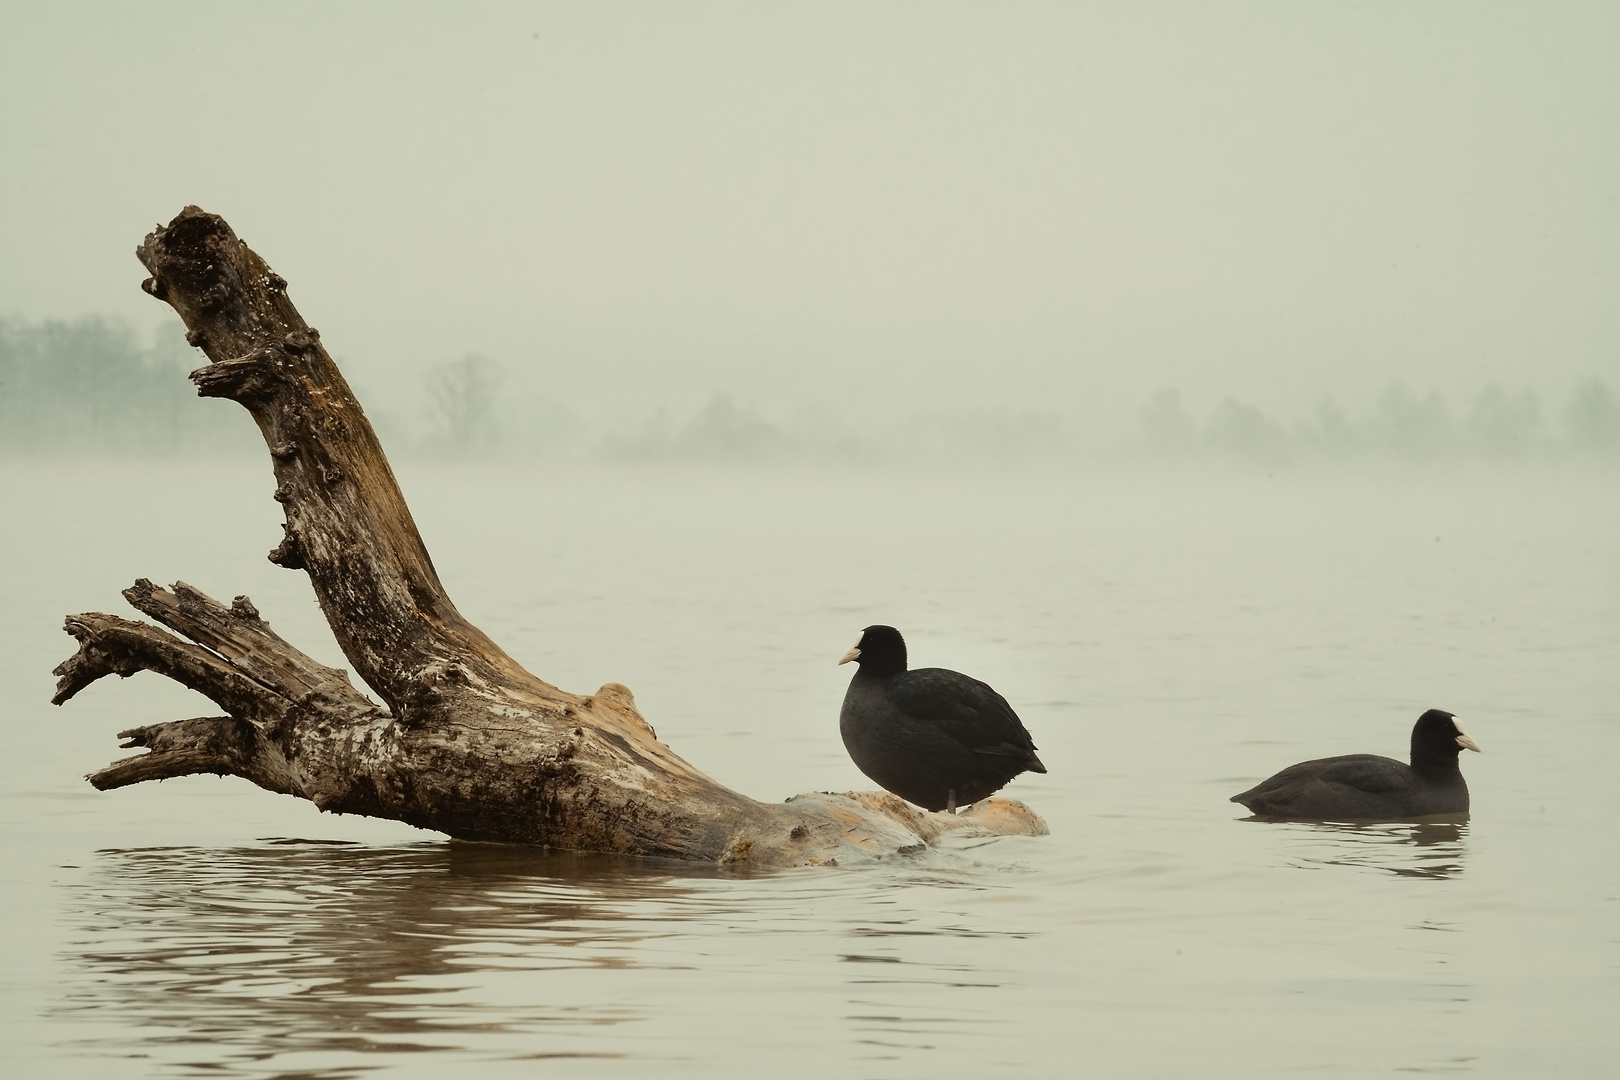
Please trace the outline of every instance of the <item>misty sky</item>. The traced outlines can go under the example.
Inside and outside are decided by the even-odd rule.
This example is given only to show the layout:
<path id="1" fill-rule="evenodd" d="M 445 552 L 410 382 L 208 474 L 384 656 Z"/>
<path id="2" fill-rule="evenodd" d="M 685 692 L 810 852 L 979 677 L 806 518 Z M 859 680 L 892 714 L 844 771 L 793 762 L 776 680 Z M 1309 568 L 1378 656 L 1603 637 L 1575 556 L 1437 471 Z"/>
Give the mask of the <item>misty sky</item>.
<path id="1" fill-rule="evenodd" d="M 546 392 L 589 414 L 690 407 L 719 388 L 773 411 L 816 403 L 869 411 L 998 407 L 1127 418 L 1155 387 L 1177 386 L 1195 403 L 1234 393 L 1269 408 L 1297 409 L 1324 391 L 1363 401 L 1394 380 L 1465 396 L 1494 381 L 1560 396 L 1583 376 L 1620 377 L 1620 4 L 619 4 L 307 5 L 43 4 L 0 2 L 0 314 L 32 319 L 107 312 L 149 328 L 167 311 L 139 292 L 135 244 L 189 201 L 221 214 L 291 282 L 291 295 L 375 405 L 419 396 L 424 367 L 472 351 L 506 364 L 520 389 Z"/>

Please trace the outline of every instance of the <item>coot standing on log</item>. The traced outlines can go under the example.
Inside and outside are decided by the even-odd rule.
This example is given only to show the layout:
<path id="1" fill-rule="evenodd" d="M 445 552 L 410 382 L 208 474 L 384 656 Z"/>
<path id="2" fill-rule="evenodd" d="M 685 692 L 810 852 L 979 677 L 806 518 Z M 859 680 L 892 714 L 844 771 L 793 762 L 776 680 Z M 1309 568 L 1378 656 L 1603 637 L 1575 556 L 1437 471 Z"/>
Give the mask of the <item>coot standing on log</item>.
<path id="1" fill-rule="evenodd" d="M 899 630 L 884 624 L 865 627 L 860 638 L 838 663 L 857 662 L 859 667 L 848 688 L 840 716 L 840 733 L 855 765 L 881 787 L 930 811 L 952 811 L 990 796 L 1023 771 L 1047 772 L 1026 729 L 1005 699 L 984 683 L 954 671 L 932 668 L 908 671 L 906 647 Z"/>
<path id="2" fill-rule="evenodd" d="M 1408 820 L 1415 817 L 1463 813 L 1469 810 L 1469 793 L 1457 761 L 1463 749 L 1481 751 L 1452 713 L 1430 708 L 1417 720 L 1411 735 L 1411 764 L 1368 753 L 1313 760 L 1293 765 L 1231 799 L 1259 815 L 1317 820 Z"/>

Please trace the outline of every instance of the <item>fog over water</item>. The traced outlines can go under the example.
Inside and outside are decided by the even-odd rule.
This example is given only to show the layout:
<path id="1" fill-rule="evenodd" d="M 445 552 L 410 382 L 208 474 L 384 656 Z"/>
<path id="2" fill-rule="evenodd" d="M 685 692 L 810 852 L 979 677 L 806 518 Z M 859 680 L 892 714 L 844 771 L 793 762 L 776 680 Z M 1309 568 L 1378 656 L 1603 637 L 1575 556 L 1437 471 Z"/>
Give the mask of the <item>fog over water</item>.
<path id="1" fill-rule="evenodd" d="M 23 1076 L 808 1075 L 1386 1076 L 1397 1071 L 1491 1077 L 1606 1075 L 1620 1047 L 1620 872 L 1611 835 L 1620 744 L 1620 9 L 1608 4 L 909 4 L 42 5 L 0 4 L 0 681 L 10 753 L 0 756 L 0 1062 Z M 117 730 L 217 709 L 154 675 L 102 682 L 59 711 L 48 704 L 69 611 L 131 613 L 117 593 L 139 576 L 252 599 L 278 632 L 322 662 L 345 666 L 303 576 L 264 561 L 282 523 L 263 442 L 239 406 L 196 398 L 183 373 L 203 362 L 167 308 L 141 293 L 134 245 L 188 202 L 221 214 L 282 276 L 374 420 L 442 578 L 463 613 L 539 676 L 575 692 L 621 680 L 678 754 L 753 798 L 868 787 L 836 735 L 845 648 L 872 621 L 904 629 L 916 663 L 968 671 L 1009 697 L 1051 771 L 1010 785 L 1052 825 L 1050 837 L 950 842 L 944 865 L 759 873 L 457 843 L 395 823 L 333 816 L 237 780 L 194 777 L 97 794 L 81 777 L 118 757 Z M 1356 751 L 1403 756 L 1412 721 L 1429 706 L 1458 712 L 1485 751 L 1463 762 L 1475 805 L 1465 824 L 1348 827 L 1247 822 L 1227 797 L 1295 760 Z"/>

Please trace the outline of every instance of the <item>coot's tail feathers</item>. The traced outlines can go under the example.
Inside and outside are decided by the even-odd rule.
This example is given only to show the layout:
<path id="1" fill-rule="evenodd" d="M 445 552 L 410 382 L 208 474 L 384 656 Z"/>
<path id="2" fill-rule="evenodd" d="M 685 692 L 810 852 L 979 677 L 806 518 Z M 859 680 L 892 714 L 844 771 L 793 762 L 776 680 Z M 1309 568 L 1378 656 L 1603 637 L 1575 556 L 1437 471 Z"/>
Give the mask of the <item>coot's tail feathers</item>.
<path id="1" fill-rule="evenodd" d="M 1230 797 L 1229 801 L 1244 806 L 1254 813 L 1264 812 L 1262 808 L 1266 805 L 1266 782 Z"/>
<path id="2" fill-rule="evenodd" d="M 991 745 L 975 747 L 973 752 L 988 755 L 1021 759 L 1023 770 L 1044 774 L 1048 771 L 1031 748 L 1007 743 L 1000 743 Z"/>

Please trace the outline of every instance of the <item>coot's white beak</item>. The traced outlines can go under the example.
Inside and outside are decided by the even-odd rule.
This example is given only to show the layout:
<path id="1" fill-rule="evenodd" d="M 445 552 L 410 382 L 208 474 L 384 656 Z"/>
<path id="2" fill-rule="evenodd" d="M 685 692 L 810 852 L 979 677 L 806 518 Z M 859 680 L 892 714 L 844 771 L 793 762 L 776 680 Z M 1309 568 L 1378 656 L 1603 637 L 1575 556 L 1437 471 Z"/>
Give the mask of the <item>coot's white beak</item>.
<path id="1" fill-rule="evenodd" d="M 1476 752 L 1482 752 L 1481 749 L 1477 744 L 1466 732 L 1459 721 L 1453 716 L 1453 722 L 1458 732 L 1456 740 L 1458 746 Z"/>
<path id="2" fill-rule="evenodd" d="M 858 660 L 861 654 L 859 646 L 861 640 L 858 640 L 856 644 L 843 655 L 838 662 L 839 665 Z"/>

